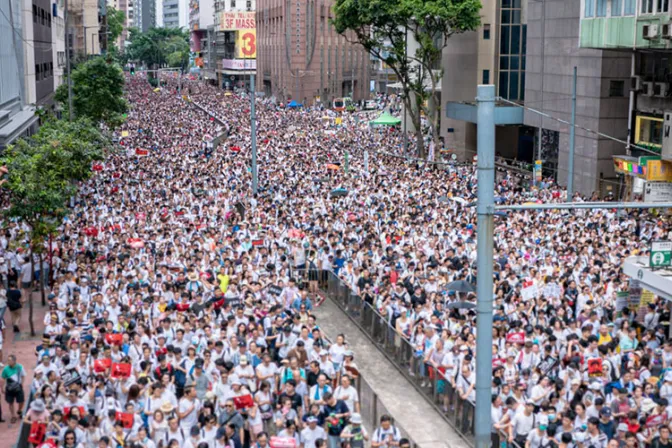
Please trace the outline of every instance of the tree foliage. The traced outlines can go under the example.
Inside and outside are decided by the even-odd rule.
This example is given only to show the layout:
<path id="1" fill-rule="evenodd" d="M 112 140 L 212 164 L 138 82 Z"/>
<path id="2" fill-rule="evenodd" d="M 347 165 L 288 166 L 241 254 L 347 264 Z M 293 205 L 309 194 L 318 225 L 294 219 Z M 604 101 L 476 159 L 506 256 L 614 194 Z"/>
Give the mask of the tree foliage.
<path id="1" fill-rule="evenodd" d="M 177 28 L 150 28 L 145 34 L 133 27 L 130 31 L 130 44 L 126 47 L 126 52 L 129 60 L 139 61 L 152 68 L 158 68 L 166 66 L 177 67 L 184 67 L 188 66 L 190 48 L 189 47 L 189 36 L 187 32 Z"/>
<path id="2" fill-rule="evenodd" d="M 110 42 L 115 42 L 121 35 L 125 26 L 126 22 L 126 14 L 122 11 L 118 10 L 111 6 L 107 6 L 107 29 L 110 34 L 109 39 Z"/>
<path id="3" fill-rule="evenodd" d="M 442 52 L 452 35 L 474 30 L 480 25 L 480 0 L 336 0 L 334 7 L 334 18 L 332 22 L 338 32 L 345 35 L 349 40 L 360 44 L 371 54 L 381 59 L 395 72 L 402 87 L 402 98 L 415 127 L 419 154 L 424 158 L 424 147 L 421 126 L 421 112 L 425 113 L 431 124 L 433 138 L 438 143 L 439 131 L 438 126 L 440 107 L 437 94 L 443 73 L 439 68 Z M 407 42 L 412 39 L 418 44 L 415 52 L 408 52 Z"/>
<path id="4" fill-rule="evenodd" d="M 124 80 L 123 72 L 119 65 L 102 57 L 95 57 L 78 66 L 72 73 L 73 104 L 74 112 L 77 117 L 89 118 L 95 123 L 103 122 L 112 127 L 116 126 L 121 121 L 121 115 L 127 111 L 127 103 L 123 96 Z M 67 82 L 58 87 L 55 97 L 66 109 L 68 106 L 68 95 Z"/>

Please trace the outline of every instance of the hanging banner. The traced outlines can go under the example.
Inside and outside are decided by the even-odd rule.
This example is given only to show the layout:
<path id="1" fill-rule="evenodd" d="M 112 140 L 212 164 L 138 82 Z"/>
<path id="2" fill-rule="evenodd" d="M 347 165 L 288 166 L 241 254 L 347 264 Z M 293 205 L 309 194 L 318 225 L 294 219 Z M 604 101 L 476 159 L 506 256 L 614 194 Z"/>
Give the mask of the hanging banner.
<path id="1" fill-rule="evenodd" d="M 256 59 L 257 48 L 256 47 L 256 29 L 250 29 L 236 32 L 236 54 L 238 58 L 243 59 Z"/>
<path id="2" fill-rule="evenodd" d="M 220 12 L 217 16 L 219 24 L 217 26 L 217 31 L 232 31 L 256 29 L 256 22 L 255 18 L 256 12 L 247 12 L 244 11 L 240 12 Z"/>

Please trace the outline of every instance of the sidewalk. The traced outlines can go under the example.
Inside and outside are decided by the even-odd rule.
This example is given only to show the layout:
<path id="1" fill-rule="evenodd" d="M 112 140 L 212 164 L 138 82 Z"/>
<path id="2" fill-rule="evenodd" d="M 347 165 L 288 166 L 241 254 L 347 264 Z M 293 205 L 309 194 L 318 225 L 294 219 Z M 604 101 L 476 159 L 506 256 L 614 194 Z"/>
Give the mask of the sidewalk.
<path id="1" fill-rule="evenodd" d="M 12 330 L 9 309 L 5 315 L 6 328 L 4 332 L 3 357 L 4 363 L 10 354 L 16 355 L 18 363 L 24 367 L 27 375 L 24 385 L 26 400 L 28 400 L 29 390 L 33 377 L 33 372 L 36 365 L 36 359 L 34 353 L 35 347 L 41 343 L 44 326 L 44 317 L 48 308 L 41 305 L 41 296 L 39 292 L 33 292 L 33 319 L 36 337 L 30 337 L 29 314 L 28 303 L 24 304 L 20 326 L 21 332 L 16 335 Z M 9 448 L 15 445 L 21 426 L 20 422 L 11 425 L 8 406 L 5 400 L 3 391 L 0 407 L 2 407 L 2 416 L 5 422 L 0 424 L 0 448 Z"/>

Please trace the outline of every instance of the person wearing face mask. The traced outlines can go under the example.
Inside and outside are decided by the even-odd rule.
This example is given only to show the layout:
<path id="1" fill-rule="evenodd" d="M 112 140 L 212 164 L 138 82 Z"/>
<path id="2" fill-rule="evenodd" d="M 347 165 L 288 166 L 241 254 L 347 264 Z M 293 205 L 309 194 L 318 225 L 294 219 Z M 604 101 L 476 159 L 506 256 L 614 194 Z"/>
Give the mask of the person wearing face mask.
<path id="1" fill-rule="evenodd" d="M 544 448 L 549 444 L 549 440 L 547 436 L 546 432 L 548 428 L 548 417 L 541 415 L 538 420 L 538 426 L 534 430 L 530 431 L 527 436 L 525 444 L 525 448 Z"/>

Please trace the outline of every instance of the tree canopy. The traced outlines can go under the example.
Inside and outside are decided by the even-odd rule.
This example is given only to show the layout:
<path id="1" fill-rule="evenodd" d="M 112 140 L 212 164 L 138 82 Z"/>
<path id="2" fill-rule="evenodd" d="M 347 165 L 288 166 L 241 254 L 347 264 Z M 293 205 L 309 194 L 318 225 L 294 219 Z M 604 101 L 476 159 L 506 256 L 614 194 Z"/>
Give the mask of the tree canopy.
<path id="1" fill-rule="evenodd" d="M 178 67 L 185 67 L 188 65 L 190 49 L 189 44 L 189 36 L 187 32 L 177 28 L 151 28 L 145 33 L 141 32 L 136 28 L 130 28 L 130 43 L 126 49 L 128 59 L 143 62 L 146 66 L 156 68 L 165 66 Z"/>
<path id="2" fill-rule="evenodd" d="M 96 123 L 103 121 L 110 126 L 115 126 L 120 122 L 122 114 L 127 111 L 127 103 L 123 96 L 124 80 L 123 71 L 119 65 L 102 57 L 96 57 L 81 64 L 72 72 L 73 106 L 76 117 L 83 117 L 91 119 Z M 68 106 L 68 93 L 67 82 L 58 87 L 55 97 L 66 109 Z"/>
<path id="3" fill-rule="evenodd" d="M 424 147 L 421 126 L 421 112 L 425 113 L 431 124 L 433 138 L 438 143 L 439 131 L 438 126 L 440 106 L 436 95 L 443 73 L 439 68 L 442 52 L 452 35 L 476 29 L 480 24 L 480 14 L 481 4 L 479 0 L 336 0 L 334 7 L 334 18 L 332 22 L 338 32 L 363 46 L 368 52 L 384 61 L 395 73 L 402 86 L 402 98 L 415 127 L 419 154 L 424 158 Z M 415 52 L 408 52 L 407 45 L 412 38 L 417 44 Z"/>

